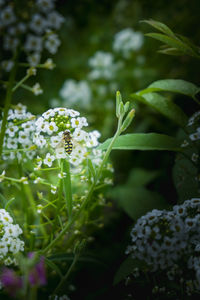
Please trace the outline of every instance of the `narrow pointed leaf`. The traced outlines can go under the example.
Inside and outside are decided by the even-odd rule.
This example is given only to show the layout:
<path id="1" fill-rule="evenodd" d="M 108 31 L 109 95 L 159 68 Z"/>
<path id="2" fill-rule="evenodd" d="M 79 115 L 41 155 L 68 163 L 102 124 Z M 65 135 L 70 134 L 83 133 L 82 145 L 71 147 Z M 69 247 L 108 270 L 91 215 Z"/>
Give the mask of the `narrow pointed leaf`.
<path id="1" fill-rule="evenodd" d="M 150 25 L 156 29 L 172 37 L 176 38 L 176 37 L 172 30 L 166 25 L 160 22 L 150 19 L 151 20 L 147 20 L 141 21 Z"/>
<path id="2" fill-rule="evenodd" d="M 167 36 L 163 34 L 157 33 L 148 33 L 144 35 L 151 37 L 160 41 L 168 45 L 173 48 L 177 48 L 184 54 L 190 55 L 192 56 L 196 56 L 196 53 L 187 45 L 181 41 L 177 39 Z"/>

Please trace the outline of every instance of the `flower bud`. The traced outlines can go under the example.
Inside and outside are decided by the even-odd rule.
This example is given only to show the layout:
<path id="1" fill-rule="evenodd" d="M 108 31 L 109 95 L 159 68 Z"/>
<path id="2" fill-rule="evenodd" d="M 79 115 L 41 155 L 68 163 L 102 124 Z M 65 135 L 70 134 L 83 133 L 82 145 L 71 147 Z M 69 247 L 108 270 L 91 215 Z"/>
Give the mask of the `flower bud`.
<path id="1" fill-rule="evenodd" d="M 120 113 L 120 103 L 122 103 L 122 99 L 121 95 L 119 91 L 117 91 L 116 94 L 116 115 L 119 119 Z"/>
<path id="2" fill-rule="evenodd" d="M 125 131 L 132 121 L 133 117 L 134 119 L 135 113 L 135 109 L 132 109 L 128 114 L 123 123 L 121 128 L 121 132 Z"/>

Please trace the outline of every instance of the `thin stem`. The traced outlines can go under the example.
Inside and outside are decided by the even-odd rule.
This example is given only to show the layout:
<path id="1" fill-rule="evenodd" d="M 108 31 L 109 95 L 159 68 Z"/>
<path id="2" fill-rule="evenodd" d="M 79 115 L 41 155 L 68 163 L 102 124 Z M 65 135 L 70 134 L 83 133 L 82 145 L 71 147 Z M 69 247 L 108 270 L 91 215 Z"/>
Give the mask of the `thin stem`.
<path id="1" fill-rule="evenodd" d="M 67 272 L 63 277 L 58 285 L 54 291 L 53 295 L 56 295 L 59 290 L 61 289 L 68 278 L 73 268 L 77 261 L 78 257 L 78 256 L 79 255 L 75 254 L 74 258 Z"/>
<path id="2" fill-rule="evenodd" d="M 0 138 L 0 158 L 1 158 L 3 146 L 3 144 L 6 128 L 7 123 L 8 111 L 10 107 L 12 96 L 12 92 L 13 82 L 14 84 L 16 74 L 17 66 L 16 62 L 18 54 L 16 50 L 14 57 L 14 66 L 11 71 L 9 78 L 6 95 L 5 102 L 3 117 L 1 129 Z"/>
<path id="3" fill-rule="evenodd" d="M 71 219 L 72 215 L 72 199 L 71 182 L 70 165 L 69 161 L 67 160 L 62 159 L 61 162 L 61 172 L 66 173 L 66 178 L 65 176 L 62 180 L 64 193 L 65 195 L 66 203 L 68 214 L 69 220 Z"/>
<path id="4" fill-rule="evenodd" d="M 31 76 L 30 74 L 26 74 L 15 86 L 14 88 L 13 86 L 12 92 L 15 92 L 17 89 L 18 88 Z"/>

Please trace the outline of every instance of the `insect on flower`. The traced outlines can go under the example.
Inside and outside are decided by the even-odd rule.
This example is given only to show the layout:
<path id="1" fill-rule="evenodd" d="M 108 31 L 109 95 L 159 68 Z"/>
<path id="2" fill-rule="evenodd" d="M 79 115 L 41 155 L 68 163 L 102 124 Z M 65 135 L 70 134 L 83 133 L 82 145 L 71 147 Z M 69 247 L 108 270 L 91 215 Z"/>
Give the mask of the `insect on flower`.
<path id="1" fill-rule="evenodd" d="M 64 145 L 65 151 L 68 155 L 70 155 L 72 151 L 73 147 L 72 138 L 69 131 L 64 131 L 63 134 Z"/>

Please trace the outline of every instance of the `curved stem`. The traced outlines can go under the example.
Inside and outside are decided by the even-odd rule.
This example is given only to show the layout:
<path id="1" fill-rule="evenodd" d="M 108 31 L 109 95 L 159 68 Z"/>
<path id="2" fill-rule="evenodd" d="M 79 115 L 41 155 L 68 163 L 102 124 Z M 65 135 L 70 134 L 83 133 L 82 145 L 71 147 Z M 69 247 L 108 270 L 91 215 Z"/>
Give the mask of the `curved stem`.
<path id="1" fill-rule="evenodd" d="M 78 255 L 75 255 L 73 260 L 68 270 L 67 271 L 67 272 L 63 277 L 60 282 L 55 289 L 53 295 L 56 295 L 59 290 L 61 289 L 68 278 L 73 268 L 77 261 L 78 257 Z"/>

